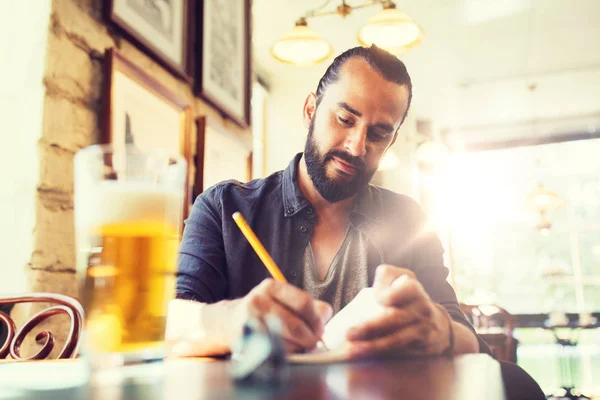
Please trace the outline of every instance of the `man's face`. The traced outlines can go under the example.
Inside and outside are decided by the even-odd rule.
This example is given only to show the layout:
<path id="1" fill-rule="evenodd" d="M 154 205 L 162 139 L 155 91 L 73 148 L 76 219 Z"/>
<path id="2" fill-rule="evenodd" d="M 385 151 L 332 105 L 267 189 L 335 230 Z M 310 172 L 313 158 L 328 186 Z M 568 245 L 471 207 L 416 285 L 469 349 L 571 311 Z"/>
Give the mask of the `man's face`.
<path id="1" fill-rule="evenodd" d="M 304 155 L 309 176 L 320 195 L 332 204 L 351 197 L 367 184 L 375 173 L 384 154 L 394 141 L 396 132 L 408 107 L 408 91 L 406 87 L 386 80 L 365 61 L 361 59 L 349 59 L 341 68 L 340 79 L 327 87 L 318 106 L 312 114 Z M 309 100 L 305 107 L 310 107 Z"/>

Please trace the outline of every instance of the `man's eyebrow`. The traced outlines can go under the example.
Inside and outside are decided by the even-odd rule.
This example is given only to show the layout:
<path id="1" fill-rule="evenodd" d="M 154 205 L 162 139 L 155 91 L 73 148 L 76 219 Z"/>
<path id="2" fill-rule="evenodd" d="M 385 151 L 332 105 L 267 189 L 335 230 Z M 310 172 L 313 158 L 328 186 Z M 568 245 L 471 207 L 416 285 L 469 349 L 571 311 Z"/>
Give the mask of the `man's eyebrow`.
<path id="1" fill-rule="evenodd" d="M 361 117 L 362 115 L 363 114 L 348 105 L 348 104 L 344 102 L 340 102 L 336 104 L 342 108 L 343 108 L 350 113 L 356 115 L 357 117 Z"/>
<path id="2" fill-rule="evenodd" d="M 370 127 L 372 129 L 380 129 L 386 132 L 392 132 L 395 130 L 394 126 L 386 123 L 381 122 L 375 124 Z M 350 106 L 347 103 L 343 102 L 338 102 L 337 105 L 352 114 L 356 115 L 357 117 L 361 117 L 363 113 L 361 113 Z"/>

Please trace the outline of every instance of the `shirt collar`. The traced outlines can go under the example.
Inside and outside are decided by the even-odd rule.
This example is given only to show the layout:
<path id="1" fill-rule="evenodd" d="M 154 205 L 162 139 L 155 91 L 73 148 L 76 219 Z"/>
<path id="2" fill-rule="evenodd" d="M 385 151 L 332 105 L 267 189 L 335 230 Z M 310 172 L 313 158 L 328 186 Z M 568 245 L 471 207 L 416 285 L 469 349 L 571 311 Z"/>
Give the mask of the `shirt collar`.
<path id="1" fill-rule="evenodd" d="M 355 204 L 353 210 L 350 215 L 350 221 L 357 229 L 365 231 L 377 225 L 381 222 L 383 211 L 383 206 L 379 189 L 369 184 L 364 187 L 359 193 Z"/>
<path id="2" fill-rule="evenodd" d="M 298 183 L 298 176 L 299 162 L 302 156 L 302 153 L 297 153 L 288 166 L 283 172 L 282 189 L 283 198 L 284 216 L 287 217 L 291 217 L 303 209 L 310 204 L 307 199 L 303 196 Z"/>

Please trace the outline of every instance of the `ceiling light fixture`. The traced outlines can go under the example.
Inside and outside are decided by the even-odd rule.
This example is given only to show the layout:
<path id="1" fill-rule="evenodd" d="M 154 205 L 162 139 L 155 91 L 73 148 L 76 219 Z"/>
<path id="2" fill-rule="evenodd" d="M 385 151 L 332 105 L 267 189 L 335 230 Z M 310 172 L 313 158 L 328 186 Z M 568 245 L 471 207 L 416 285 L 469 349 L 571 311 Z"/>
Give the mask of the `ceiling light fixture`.
<path id="1" fill-rule="evenodd" d="M 336 14 L 344 17 L 348 16 L 354 10 L 374 6 L 381 6 L 382 10 L 369 19 L 366 25 L 361 28 L 358 33 L 358 41 L 361 46 L 369 46 L 373 44 L 397 55 L 411 48 L 420 43 L 424 36 L 422 29 L 407 15 L 401 11 L 396 9 L 395 3 L 389 0 L 375 0 L 361 5 L 349 6 L 345 0 L 334 10 L 322 11 L 332 0 L 328 0 L 321 7 L 307 12 L 305 16 L 298 19 L 293 29 L 284 35 L 275 43 L 271 49 L 272 56 L 282 62 L 295 65 L 312 65 L 320 62 L 330 57 L 333 52 L 333 47 L 317 33 L 308 27 L 307 19 Z"/>
<path id="2" fill-rule="evenodd" d="M 550 233 L 552 226 L 551 222 L 546 217 L 547 213 L 556 209 L 563 205 L 565 202 L 559 195 L 545 188 L 540 182 L 536 189 L 529 194 L 526 199 L 525 202 L 526 207 L 538 214 L 539 218 L 535 228 L 543 235 L 547 235 Z"/>

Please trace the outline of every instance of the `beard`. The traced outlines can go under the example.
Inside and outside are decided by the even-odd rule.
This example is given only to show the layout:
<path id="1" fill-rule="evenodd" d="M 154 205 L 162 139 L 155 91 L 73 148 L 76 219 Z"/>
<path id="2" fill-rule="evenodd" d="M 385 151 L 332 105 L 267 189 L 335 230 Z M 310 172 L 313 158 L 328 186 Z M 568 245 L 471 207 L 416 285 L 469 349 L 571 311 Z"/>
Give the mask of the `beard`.
<path id="1" fill-rule="evenodd" d="M 315 114 L 309 126 L 308 137 L 305 146 L 304 155 L 308 174 L 318 192 L 324 199 L 330 203 L 335 203 L 351 197 L 358 193 L 361 189 L 369 183 L 375 171 L 368 172 L 365 163 L 358 157 L 353 156 L 344 151 L 334 149 L 322 154 L 316 141 L 313 135 Z M 333 161 L 334 156 L 357 169 L 356 174 L 349 180 L 337 180 L 327 176 L 327 164 Z"/>

